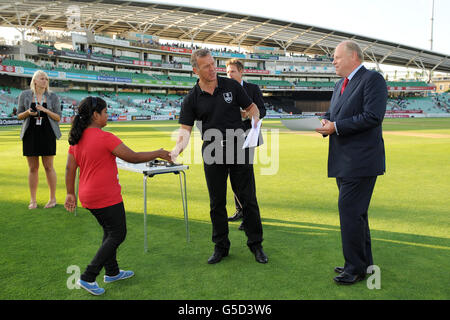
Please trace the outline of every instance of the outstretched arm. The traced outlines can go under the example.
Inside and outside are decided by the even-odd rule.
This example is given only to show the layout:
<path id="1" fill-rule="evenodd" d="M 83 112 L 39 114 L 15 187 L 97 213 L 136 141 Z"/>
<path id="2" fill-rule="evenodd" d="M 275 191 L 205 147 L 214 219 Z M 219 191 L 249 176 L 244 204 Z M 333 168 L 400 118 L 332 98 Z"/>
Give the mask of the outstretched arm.
<path id="1" fill-rule="evenodd" d="M 150 161 L 155 159 L 160 158 L 167 161 L 171 161 L 169 154 L 169 152 L 163 149 L 147 152 L 135 152 L 128 147 L 123 143 L 121 143 L 112 151 L 113 155 L 127 162 L 134 163 L 140 163 Z"/>
<path id="2" fill-rule="evenodd" d="M 179 133 L 176 144 L 172 151 L 170 153 L 171 158 L 174 163 L 175 161 L 178 156 L 187 146 L 189 142 L 191 133 L 192 131 L 192 126 L 185 125 L 181 125 L 180 130 L 179 128 Z"/>

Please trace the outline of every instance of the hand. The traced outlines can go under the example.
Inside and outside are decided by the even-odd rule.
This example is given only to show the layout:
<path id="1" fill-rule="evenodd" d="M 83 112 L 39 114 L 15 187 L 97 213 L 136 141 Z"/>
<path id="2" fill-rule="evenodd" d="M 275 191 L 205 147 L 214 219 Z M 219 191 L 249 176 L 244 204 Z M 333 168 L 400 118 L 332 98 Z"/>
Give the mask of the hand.
<path id="1" fill-rule="evenodd" d="M 248 119 L 249 115 L 247 111 L 243 110 L 240 110 L 241 114 L 241 117 L 244 119 Z"/>
<path id="2" fill-rule="evenodd" d="M 37 112 L 33 111 L 34 110 L 30 108 L 26 111 L 28 111 L 28 115 L 31 116 L 36 116 L 39 114 Z"/>
<path id="3" fill-rule="evenodd" d="M 48 109 L 43 107 L 44 106 L 42 106 L 38 104 L 37 103 L 36 108 L 37 110 L 41 112 L 47 113 L 48 111 Z"/>
<path id="4" fill-rule="evenodd" d="M 253 103 L 244 111 L 246 111 L 248 116 L 251 117 L 254 124 L 253 125 L 254 128 L 257 128 L 257 125 L 260 119 L 259 118 L 260 115 L 259 110 L 255 103 Z"/>
<path id="5" fill-rule="evenodd" d="M 67 211 L 72 212 L 73 212 L 77 205 L 77 200 L 74 194 L 67 194 L 64 206 Z"/>
<path id="6" fill-rule="evenodd" d="M 175 147 L 170 153 L 169 151 L 169 155 L 171 159 L 172 164 L 173 163 L 175 163 L 177 158 L 179 154 L 179 151 L 177 147 Z"/>
<path id="7" fill-rule="evenodd" d="M 161 148 L 161 149 L 157 150 L 159 151 L 159 155 L 158 157 L 164 160 L 171 162 L 173 162 L 169 151 L 165 150 Z"/>
<path id="8" fill-rule="evenodd" d="M 322 126 L 321 128 L 316 128 L 316 132 L 326 136 L 326 135 L 330 135 L 334 133 L 335 133 L 335 127 L 334 122 L 332 122 L 326 119 L 323 119 L 321 120 Z"/>

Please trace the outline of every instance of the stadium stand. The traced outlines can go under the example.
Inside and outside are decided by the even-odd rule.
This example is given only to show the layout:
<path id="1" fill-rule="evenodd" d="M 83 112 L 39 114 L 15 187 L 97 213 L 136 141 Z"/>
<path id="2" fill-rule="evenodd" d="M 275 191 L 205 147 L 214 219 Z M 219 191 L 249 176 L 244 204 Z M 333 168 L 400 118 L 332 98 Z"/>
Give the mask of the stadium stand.
<path id="1" fill-rule="evenodd" d="M 115 38 L 108 34 L 95 34 L 94 39 L 87 40 L 88 36 L 76 34 L 66 35 L 64 41 L 45 40 L 45 31 L 40 39 L 16 45 L 20 53 L 0 57 L 0 73 L 14 80 L 21 78 L 16 88 L 3 81 L 0 93 L 0 111 L 2 117 L 13 115 L 21 89 L 26 89 L 30 78 L 36 69 L 41 69 L 48 73 L 53 87 L 60 98 L 63 106 L 63 116 L 68 117 L 73 115 L 75 106 L 86 96 L 95 95 L 103 97 L 107 101 L 109 113 L 114 116 L 179 116 L 183 96 L 194 86 L 197 79 L 189 63 L 190 53 L 199 47 L 193 44 L 187 45 L 181 42 L 164 43 L 151 35 L 131 36 L 132 33 L 116 34 Z M 244 80 L 259 85 L 264 93 L 268 115 L 301 114 L 297 101 L 303 97 L 297 93 L 317 93 L 317 102 L 326 102 L 330 98 L 337 79 L 329 54 L 305 54 L 301 52 L 287 52 L 280 49 L 267 47 L 262 51 L 235 50 L 227 47 L 224 42 L 225 47 L 210 49 L 217 62 L 218 74 L 225 76 L 225 61 L 233 57 L 239 58 L 245 63 Z M 387 81 L 389 91 L 393 93 L 386 109 L 397 112 L 418 110 L 423 113 L 440 114 L 450 113 L 449 94 L 435 95 L 429 93 L 433 91 L 433 85 L 422 81 L 402 81 Z M 308 94 L 306 102 L 314 100 L 314 95 Z M 401 98 L 395 98 L 400 93 Z"/>
<path id="2" fill-rule="evenodd" d="M 449 105 L 448 94 L 435 94 L 425 97 L 401 97 L 388 99 L 387 110 L 392 111 L 418 111 L 425 113 L 440 114 L 450 113 L 450 109 Z"/>
<path id="3" fill-rule="evenodd" d="M 422 81 L 387 81 L 386 84 L 391 87 L 427 87 L 429 86 L 426 82 Z"/>
<path id="4" fill-rule="evenodd" d="M 263 87 L 269 87 L 273 86 L 278 87 L 291 87 L 295 86 L 290 82 L 289 81 L 275 80 L 255 80 L 251 79 L 253 80 L 249 80 L 249 82 L 256 84 Z"/>

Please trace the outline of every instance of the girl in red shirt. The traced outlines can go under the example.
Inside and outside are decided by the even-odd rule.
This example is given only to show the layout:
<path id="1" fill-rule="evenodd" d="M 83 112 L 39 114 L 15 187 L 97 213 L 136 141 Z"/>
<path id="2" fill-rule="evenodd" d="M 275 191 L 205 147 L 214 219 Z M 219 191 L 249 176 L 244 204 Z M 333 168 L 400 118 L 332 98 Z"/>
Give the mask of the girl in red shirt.
<path id="1" fill-rule="evenodd" d="M 79 196 L 81 204 L 92 213 L 104 230 L 103 242 L 97 253 L 80 278 L 78 284 L 89 292 L 95 295 L 103 294 L 105 290 L 97 285 L 96 279 L 102 268 L 105 268 L 104 282 L 107 283 L 128 278 L 135 274 L 131 271 L 124 271 L 119 269 L 116 259 L 116 252 L 119 245 L 125 240 L 126 232 L 126 223 L 125 212 L 121 192 L 121 187 L 118 180 L 118 171 L 116 163 L 116 156 L 128 162 L 135 163 L 145 162 L 158 158 L 170 161 L 169 151 L 161 149 L 149 152 L 135 152 L 130 149 L 117 137 L 111 133 L 103 131 L 102 128 L 107 125 L 108 116 L 106 103 L 103 99 L 95 97 L 88 97 L 82 100 L 78 108 L 78 112 L 73 121 L 69 136 L 69 149 L 66 170 L 66 186 L 67 192 L 65 208 L 72 213 L 76 206 L 75 186 L 76 169 L 80 166 L 79 189 Z"/>

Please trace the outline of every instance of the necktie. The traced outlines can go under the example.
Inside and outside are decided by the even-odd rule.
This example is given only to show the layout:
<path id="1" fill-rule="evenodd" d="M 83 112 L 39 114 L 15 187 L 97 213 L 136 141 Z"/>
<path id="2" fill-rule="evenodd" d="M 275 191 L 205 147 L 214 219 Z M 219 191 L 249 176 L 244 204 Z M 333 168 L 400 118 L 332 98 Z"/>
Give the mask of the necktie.
<path id="1" fill-rule="evenodd" d="M 346 77 L 344 80 L 343 84 L 342 85 L 340 94 L 342 95 L 349 81 L 350 80 Z"/>

